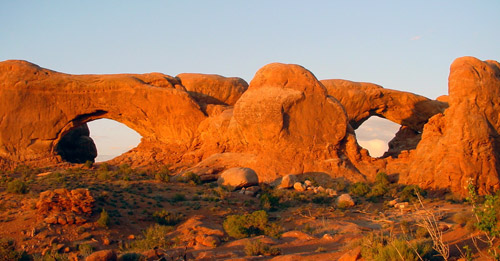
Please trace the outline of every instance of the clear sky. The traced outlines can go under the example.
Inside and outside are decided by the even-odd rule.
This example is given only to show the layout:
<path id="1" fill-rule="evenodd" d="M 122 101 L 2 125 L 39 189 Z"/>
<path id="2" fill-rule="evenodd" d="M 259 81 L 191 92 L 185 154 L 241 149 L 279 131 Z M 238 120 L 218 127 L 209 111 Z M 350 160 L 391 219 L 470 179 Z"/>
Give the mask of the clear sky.
<path id="1" fill-rule="evenodd" d="M 249 82 L 259 68 L 270 62 L 297 63 L 312 71 L 319 79 L 336 78 L 377 83 L 387 88 L 408 91 L 433 98 L 447 93 L 449 66 L 454 59 L 461 56 L 474 56 L 480 59 L 500 60 L 500 0 L 468 1 L 299 1 L 292 0 L 210 1 L 16 1 L 0 0 L 0 60 L 23 59 L 54 70 L 73 74 L 104 73 L 142 73 L 156 71 L 175 76 L 183 72 L 215 73 L 227 76 L 240 76 Z"/>

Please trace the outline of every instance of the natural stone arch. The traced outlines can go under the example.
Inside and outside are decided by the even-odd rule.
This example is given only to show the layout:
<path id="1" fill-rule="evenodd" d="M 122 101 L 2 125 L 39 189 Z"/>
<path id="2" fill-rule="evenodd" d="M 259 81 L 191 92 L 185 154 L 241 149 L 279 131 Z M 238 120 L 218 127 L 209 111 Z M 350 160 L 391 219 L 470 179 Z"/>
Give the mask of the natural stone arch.
<path id="1" fill-rule="evenodd" d="M 101 118 L 108 118 L 122 123 L 137 131 L 146 140 L 167 144 L 176 144 L 180 149 L 189 147 L 195 137 L 198 124 L 207 117 L 200 109 L 199 105 L 193 100 L 175 78 L 157 73 L 146 74 L 92 75 L 71 75 L 55 72 L 24 61 L 7 61 L 0 64 L 0 110 L 2 114 L 0 118 L 0 156 L 11 161 L 30 161 L 45 160 L 54 161 L 56 146 L 62 137 L 71 130 L 89 121 Z"/>
<path id="2" fill-rule="evenodd" d="M 447 103 L 431 100 L 425 97 L 411 93 L 387 89 L 373 83 L 355 82 L 338 79 L 332 79 L 328 80 L 322 80 L 321 83 L 326 87 L 328 94 L 336 98 L 343 106 L 349 118 L 349 123 L 355 130 L 365 121 L 372 116 L 376 116 L 387 119 L 403 126 L 406 126 L 416 131 L 421 132 L 426 122 L 433 116 L 444 111 L 447 107 Z"/>

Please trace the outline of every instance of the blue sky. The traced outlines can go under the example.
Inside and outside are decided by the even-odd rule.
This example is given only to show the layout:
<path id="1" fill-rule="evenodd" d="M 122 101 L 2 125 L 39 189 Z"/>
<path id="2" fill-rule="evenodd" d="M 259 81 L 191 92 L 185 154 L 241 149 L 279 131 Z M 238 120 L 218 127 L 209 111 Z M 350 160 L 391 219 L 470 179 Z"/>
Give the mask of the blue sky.
<path id="1" fill-rule="evenodd" d="M 480 59 L 500 60 L 500 36 L 497 32 L 500 25 L 500 1 L 292 1 L 253 0 L 248 1 L 14 1 L 0 0 L 0 60 L 21 59 L 33 62 L 43 67 L 74 74 L 103 73 L 142 73 L 156 71 L 175 76 L 183 72 L 217 73 L 226 76 L 240 76 L 249 82 L 259 68 L 270 62 L 297 63 L 312 71 L 319 79 L 338 78 L 376 83 L 388 88 L 408 91 L 433 98 L 447 93 L 449 66 L 454 59 L 461 56 L 474 56 Z"/>

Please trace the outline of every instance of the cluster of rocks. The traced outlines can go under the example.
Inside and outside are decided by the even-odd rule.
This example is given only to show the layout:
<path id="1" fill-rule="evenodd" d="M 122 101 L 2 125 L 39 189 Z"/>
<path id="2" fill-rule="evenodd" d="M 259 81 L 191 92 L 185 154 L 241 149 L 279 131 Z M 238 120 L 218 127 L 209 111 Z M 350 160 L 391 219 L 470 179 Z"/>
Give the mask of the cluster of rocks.
<path id="1" fill-rule="evenodd" d="M 312 181 L 306 179 L 303 183 L 298 181 L 298 178 L 294 175 L 289 174 L 282 177 L 281 183 L 278 186 L 278 188 L 283 189 L 290 189 L 292 188 L 297 191 L 300 192 L 310 191 L 316 194 L 319 193 L 323 193 L 330 196 L 330 197 L 334 197 L 338 196 L 335 203 L 339 206 L 345 206 L 347 207 L 354 206 L 355 202 L 349 194 L 341 194 L 339 197 L 337 191 L 330 188 L 325 188 L 321 186 L 314 186 Z"/>
<path id="2" fill-rule="evenodd" d="M 85 189 L 77 189 L 69 191 L 69 190 L 63 188 L 61 189 L 50 190 L 40 193 L 39 199 L 36 204 L 36 208 L 38 213 L 44 220 L 48 224 L 59 224 L 63 225 L 68 224 L 82 224 L 87 222 L 87 217 L 92 214 L 92 208 L 95 201 L 91 195 L 89 190 Z"/>

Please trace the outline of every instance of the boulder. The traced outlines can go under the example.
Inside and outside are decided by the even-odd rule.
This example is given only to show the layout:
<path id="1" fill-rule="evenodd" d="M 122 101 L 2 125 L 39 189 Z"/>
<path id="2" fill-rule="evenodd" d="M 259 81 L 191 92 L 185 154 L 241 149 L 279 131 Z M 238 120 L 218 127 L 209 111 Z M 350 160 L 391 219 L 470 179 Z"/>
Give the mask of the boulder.
<path id="1" fill-rule="evenodd" d="M 115 261 L 117 260 L 117 256 L 115 252 L 112 250 L 100 250 L 102 251 L 97 251 L 88 256 L 85 260 L 88 261 Z"/>
<path id="2" fill-rule="evenodd" d="M 231 168 L 224 171 L 220 176 L 217 181 L 219 185 L 232 187 L 236 189 L 238 188 L 247 187 L 253 186 L 258 184 L 259 180 L 257 174 L 252 169 L 248 168 L 237 167 L 235 168 Z"/>
<path id="3" fill-rule="evenodd" d="M 281 188 L 292 188 L 297 181 L 297 177 L 294 175 L 289 174 L 282 177 L 281 182 L 279 186 Z"/>
<path id="4" fill-rule="evenodd" d="M 293 188 L 297 191 L 302 192 L 306 190 L 306 187 L 300 182 L 295 182 L 293 186 Z"/>
<path id="5" fill-rule="evenodd" d="M 336 200 L 336 202 L 337 206 L 346 207 L 351 207 L 355 205 L 355 203 L 351 196 L 350 195 L 345 193 L 346 194 L 341 194 Z"/>

